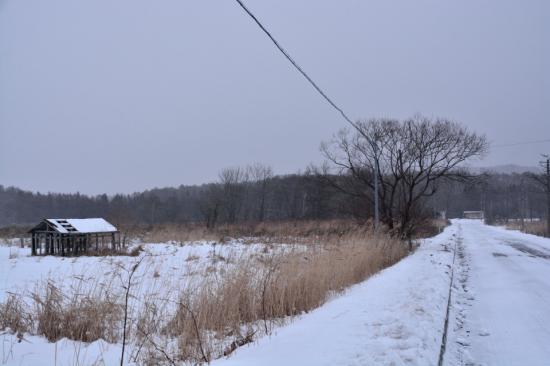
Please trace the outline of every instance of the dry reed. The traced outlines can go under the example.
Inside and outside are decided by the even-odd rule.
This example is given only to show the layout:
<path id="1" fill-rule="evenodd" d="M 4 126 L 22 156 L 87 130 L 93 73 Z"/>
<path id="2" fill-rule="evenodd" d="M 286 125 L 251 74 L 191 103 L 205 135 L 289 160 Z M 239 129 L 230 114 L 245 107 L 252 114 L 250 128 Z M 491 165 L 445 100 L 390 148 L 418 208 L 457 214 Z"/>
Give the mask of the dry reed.
<path id="1" fill-rule="evenodd" d="M 32 294 L 29 306 L 16 297 L 10 297 L 0 305 L 0 327 L 42 335 L 52 342 L 64 338 L 89 342 L 100 339 L 119 344 L 122 340 L 125 309 L 129 310 L 128 329 L 129 358 L 139 364 L 176 364 L 182 362 L 200 364 L 231 353 L 237 348 L 264 334 L 269 334 L 274 328 L 290 320 L 295 316 L 311 311 L 350 286 L 359 283 L 378 271 L 397 262 L 407 254 L 406 245 L 384 233 L 375 234 L 368 227 L 349 222 L 330 221 L 322 223 L 279 223 L 275 225 L 261 224 L 230 233 L 262 238 L 272 243 L 257 252 L 224 258 L 214 252 L 211 256 L 211 261 L 201 272 L 191 267 L 192 279 L 181 282 L 178 294 L 150 294 L 131 309 L 124 307 L 124 294 L 128 288 L 82 284 L 64 291 L 50 282 L 41 283 Z M 300 245 L 278 246 L 283 238 Z M 195 265 L 196 258 L 190 256 L 181 265 Z M 227 228 L 215 234 L 224 236 L 236 228 Z M 165 234 L 175 239 L 175 232 Z M 185 232 L 180 238 L 189 237 Z"/>
<path id="2" fill-rule="evenodd" d="M 526 220 L 522 222 L 518 220 L 519 221 L 510 221 L 506 224 L 506 228 L 514 230 L 519 230 L 526 233 L 544 237 L 547 233 L 546 222 L 542 221 L 530 221 Z"/>
<path id="3" fill-rule="evenodd" d="M 220 278 L 209 277 L 183 290 L 179 300 L 180 304 L 177 312 L 166 328 L 167 333 L 179 339 L 180 358 L 194 362 L 204 362 L 228 353 L 237 344 L 248 343 L 254 334 L 267 334 L 275 326 L 284 322 L 293 316 L 308 312 L 321 305 L 332 296 L 341 292 L 351 285 L 358 283 L 380 270 L 396 262 L 406 255 L 406 250 L 402 244 L 384 235 L 334 237 L 332 242 L 308 247 L 304 250 L 251 258 L 240 262 Z"/>

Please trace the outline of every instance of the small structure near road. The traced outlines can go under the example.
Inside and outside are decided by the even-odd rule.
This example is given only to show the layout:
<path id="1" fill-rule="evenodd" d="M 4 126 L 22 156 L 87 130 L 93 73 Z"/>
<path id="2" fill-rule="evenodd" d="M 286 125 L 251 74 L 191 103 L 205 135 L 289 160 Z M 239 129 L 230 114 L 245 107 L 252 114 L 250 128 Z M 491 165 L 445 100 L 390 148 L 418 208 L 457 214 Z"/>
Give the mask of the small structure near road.
<path id="1" fill-rule="evenodd" d="M 463 218 L 467 219 L 471 219 L 484 220 L 484 211 L 464 211 L 463 214 Z"/>
<path id="2" fill-rule="evenodd" d="M 89 218 L 87 219 L 44 219 L 28 232 L 31 234 L 32 255 L 56 255 L 67 256 L 84 254 L 90 251 L 100 252 L 108 250 L 117 251 L 120 246 L 120 238 L 118 229 L 102 218 Z"/>

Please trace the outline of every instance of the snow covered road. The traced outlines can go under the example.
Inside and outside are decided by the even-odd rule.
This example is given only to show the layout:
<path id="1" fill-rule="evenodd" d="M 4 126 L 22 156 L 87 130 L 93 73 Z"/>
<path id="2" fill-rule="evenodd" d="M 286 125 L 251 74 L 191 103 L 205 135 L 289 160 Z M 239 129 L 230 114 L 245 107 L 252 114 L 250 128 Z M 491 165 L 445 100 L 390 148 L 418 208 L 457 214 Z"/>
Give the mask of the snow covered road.
<path id="1" fill-rule="evenodd" d="M 449 365 L 550 365 L 550 240 L 501 228 L 484 225 L 480 222 L 468 220 L 455 220 L 452 226 L 457 226 L 462 239 L 459 250 L 453 293 L 447 353 L 445 359 Z"/>
<path id="2" fill-rule="evenodd" d="M 237 350 L 231 357 L 213 362 L 216 366 L 290 365 L 438 365 L 446 313 L 454 248 L 456 253 L 447 339 L 442 365 L 522 365 L 550 365 L 550 240 L 501 228 L 488 226 L 474 220 L 454 220 L 452 225 L 437 237 L 425 240 L 415 253 L 311 313 L 280 329 L 277 333 Z"/>
<path id="3" fill-rule="evenodd" d="M 231 357 L 213 362 L 217 366 L 233 366 L 328 365 L 437 365 L 441 344 L 448 298 L 453 249 L 457 240 L 457 226 L 451 226 L 434 239 L 427 239 L 415 253 L 360 284 L 353 287 L 344 294 L 279 330 L 270 337 L 264 337 L 254 344 L 238 349 Z"/>

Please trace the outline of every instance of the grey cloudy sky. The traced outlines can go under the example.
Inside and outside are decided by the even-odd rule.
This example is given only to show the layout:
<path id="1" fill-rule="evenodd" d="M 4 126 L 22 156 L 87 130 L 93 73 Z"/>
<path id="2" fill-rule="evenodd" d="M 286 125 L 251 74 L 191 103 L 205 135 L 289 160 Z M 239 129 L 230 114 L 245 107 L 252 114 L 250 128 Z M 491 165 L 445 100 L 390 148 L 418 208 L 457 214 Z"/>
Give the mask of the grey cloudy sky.
<path id="1" fill-rule="evenodd" d="M 130 192 L 160 186 L 201 183 L 213 180 L 221 168 L 258 161 L 271 165 L 277 173 L 294 172 L 320 160 L 319 143 L 346 124 L 313 90 L 278 52 L 233 0 L 199 1 L 175 0 L 0 0 L 0 184 L 42 191 L 98 193 Z M 303 66 L 353 118 L 386 117 L 403 118 L 417 113 L 452 118 L 489 137 L 496 144 L 550 138 L 550 6 L 547 0 L 520 1 L 490 0 L 447 1 L 327 0 L 280 1 L 248 0 L 247 4 Z M 534 165 L 543 151 L 550 152 L 550 143 L 494 149 L 481 165 L 514 164 Z"/>

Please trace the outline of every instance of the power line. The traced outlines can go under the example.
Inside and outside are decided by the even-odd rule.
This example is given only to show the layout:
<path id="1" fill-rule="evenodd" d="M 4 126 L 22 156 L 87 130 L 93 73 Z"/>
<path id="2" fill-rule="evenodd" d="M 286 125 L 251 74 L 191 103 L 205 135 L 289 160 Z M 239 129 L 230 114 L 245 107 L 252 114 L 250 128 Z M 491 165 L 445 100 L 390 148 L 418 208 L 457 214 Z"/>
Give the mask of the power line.
<path id="1" fill-rule="evenodd" d="M 278 49 L 297 70 L 332 107 L 339 112 L 341 116 L 363 136 L 372 147 L 376 155 L 377 147 L 375 143 L 357 124 L 352 121 L 342 109 L 331 100 L 328 96 L 313 80 L 279 43 L 274 37 L 263 25 L 258 19 L 245 5 L 241 0 L 235 0 L 239 5 L 254 21 L 269 38 Z M 374 211 L 375 215 L 374 219 L 375 225 L 375 229 L 378 229 L 379 223 L 379 196 L 378 192 L 379 188 L 378 176 L 379 172 L 379 162 L 377 158 L 375 158 L 375 162 L 376 166 L 374 170 Z"/>
<path id="2" fill-rule="evenodd" d="M 356 125 L 339 106 L 334 103 L 328 96 L 313 80 L 293 58 L 289 54 L 280 44 L 274 37 L 263 25 L 258 19 L 246 6 L 241 0 L 235 0 L 240 6 L 255 22 L 261 29 L 269 38 L 279 50 L 290 62 L 307 80 L 328 103 L 341 114 L 344 119 L 353 126 L 357 128 Z"/>
<path id="3" fill-rule="evenodd" d="M 504 147 L 518 146 L 523 145 L 534 144 L 550 142 L 550 139 L 545 139 L 541 140 L 537 140 L 518 142 L 514 143 L 504 144 L 494 145 L 493 147 L 497 148 Z"/>

